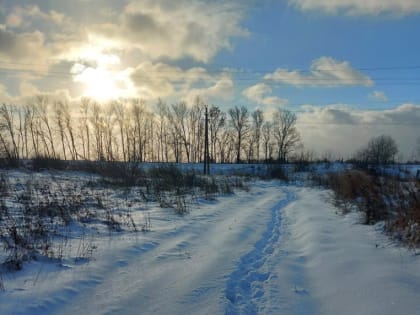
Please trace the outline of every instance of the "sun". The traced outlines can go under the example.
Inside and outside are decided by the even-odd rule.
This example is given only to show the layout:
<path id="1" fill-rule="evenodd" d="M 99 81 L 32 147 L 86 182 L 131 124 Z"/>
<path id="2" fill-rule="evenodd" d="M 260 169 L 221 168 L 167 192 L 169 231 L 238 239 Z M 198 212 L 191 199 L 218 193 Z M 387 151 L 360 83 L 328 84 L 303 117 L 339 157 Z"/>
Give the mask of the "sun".
<path id="1" fill-rule="evenodd" d="M 115 58 L 105 57 L 102 55 L 90 56 L 89 61 L 93 66 L 80 63 L 76 63 L 72 68 L 73 80 L 76 82 L 82 83 L 85 87 L 82 95 L 103 102 L 121 98 L 131 98 L 136 96 L 136 90 L 133 83 L 130 78 L 130 74 L 128 71 L 115 69 Z"/>
<path id="2" fill-rule="evenodd" d="M 84 83 L 86 86 L 84 93 L 83 92 L 84 96 L 90 97 L 100 101 L 104 101 L 121 97 L 123 93 L 118 87 L 116 82 L 109 72 L 103 69 L 87 68 L 80 76 L 80 81 Z"/>

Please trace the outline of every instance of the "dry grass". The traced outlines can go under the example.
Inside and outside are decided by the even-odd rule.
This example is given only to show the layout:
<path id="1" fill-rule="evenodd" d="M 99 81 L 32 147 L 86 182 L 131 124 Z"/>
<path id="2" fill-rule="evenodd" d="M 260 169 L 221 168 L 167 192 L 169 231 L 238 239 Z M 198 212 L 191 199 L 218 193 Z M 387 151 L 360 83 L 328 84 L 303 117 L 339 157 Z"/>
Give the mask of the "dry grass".
<path id="1" fill-rule="evenodd" d="M 415 247 L 420 246 L 420 182 L 403 180 L 397 178 L 363 170 L 351 170 L 339 173 L 331 173 L 323 177 L 317 177 L 316 179 L 319 183 L 332 189 L 335 196 L 335 203 L 345 212 L 355 207 L 364 213 L 364 224 L 374 224 L 380 221 L 386 221 L 386 231 L 394 237 L 411 246 Z"/>
<path id="2" fill-rule="evenodd" d="M 418 182 L 411 185 L 406 185 L 404 192 L 400 197 L 402 202 L 398 203 L 396 210 L 397 214 L 395 217 L 388 221 L 386 227 L 387 231 L 397 238 L 405 242 L 412 247 L 416 247 L 420 245 L 420 183 Z"/>

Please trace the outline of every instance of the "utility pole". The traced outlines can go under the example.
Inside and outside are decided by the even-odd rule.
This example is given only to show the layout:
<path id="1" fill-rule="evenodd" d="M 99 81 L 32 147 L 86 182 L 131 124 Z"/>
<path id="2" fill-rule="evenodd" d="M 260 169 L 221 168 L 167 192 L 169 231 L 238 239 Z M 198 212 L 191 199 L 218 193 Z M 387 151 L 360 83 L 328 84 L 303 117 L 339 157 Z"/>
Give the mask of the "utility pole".
<path id="1" fill-rule="evenodd" d="M 209 151 L 208 131 L 208 107 L 206 104 L 205 109 L 205 132 L 204 151 L 204 175 L 208 175 L 210 174 L 210 170 Z"/>

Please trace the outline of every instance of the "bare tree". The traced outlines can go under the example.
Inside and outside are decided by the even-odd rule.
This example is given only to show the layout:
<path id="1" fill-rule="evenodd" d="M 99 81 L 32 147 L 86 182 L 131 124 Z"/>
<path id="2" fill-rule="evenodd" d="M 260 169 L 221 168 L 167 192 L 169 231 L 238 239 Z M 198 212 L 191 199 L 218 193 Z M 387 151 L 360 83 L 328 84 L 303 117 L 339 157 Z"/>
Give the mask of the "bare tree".
<path id="1" fill-rule="evenodd" d="M 198 96 L 190 107 L 183 101 L 170 106 L 159 100 L 155 112 L 149 112 L 142 101 L 134 99 L 117 101 L 106 106 L 84 97 L 73 111 L 66 100 L 50 103 L 46 96 L 39 96 L 26 106 L 4 105 L 0 107 L 0 147 L 3 154 L 9 158 L 37 156 L 70 159 L 86 159 L 136 161 L 176 161 L 197 162 L 202 160 L 204 152 L 203 138 L 204 132 L 204 102 Z M 299 135 L 295 127 L 296 116 L 286 111 L 278 111 L 271 122 L 264 122 L 263 112 L 259 109 L 250 114 L 246 108 L 237 106 L 226 112 L 214 105 L 209 108 L 209 155 L 214 162 L 240 162 L 244 153 L 249 161 L 262 158 L 271 159 L 276 148 L 279 160 L 286 160 L 288 154 L 294 150 L 299 140 Z M 262 144 L 264 153 L 260 152 Z"/>
<path id="2" fill-rule="evenodd" d="M 19 149 L 17 145 L 17 141 L 15 132 L 14 119 L 13 106 L 4 104 L 0 108 L 0 140 L 2 144 L 4 150 L 9 159 L 19 159 Z M 4 130 L 7 134 L 2 134 Z M 10 147 L 11 144 L 11 149 Z"/>
<path id="3" fill-rule="evenodd" d="M 40 133 L 38 129 L 40 125 L 37 113 L 36 107 L 32 104 L 28 105 L 27 104 L 25 111 L 29 118 L 29 127 L 32 145 L 35 157 L 40 155 Z"/>
<path id="4" fill-rule="evenodd" d="M 241 156 L 242 143 L 244 139 L 249 133 L 249 113 L 246 107 L 242 106 L 242 107 L 235 106 L 235 107 L 229 110 L 230 122 L 236 133 L 236 161 L 238 164 L 241 160 L 240 156 Z"/>
<path id="5" fill-rule="evenodd" d="M 278 156 L 278 160 L 282 162 L 286 162 L 288 156 L 296 147 L 300 140 L 300 136 L 297 130 L 296 125 L 297 118 L 295 114 L 287 110 L 283 110 L 279 109 L 274 113 L 273 120 L 273 129 L 274 137 L 277 143 Z"/>
<path id="6" fill-rule="evenodd" d="M 126 140 L 127 125 L 126 110 L 125 104 L 119 101 L 114 101 L 112 104 L 112 113 L 114 116 L 118 127 L 120 144 L 122 149 L 122 153 L 123 161 L 127 161 L 129 156 L 128 147 L 129 145 Z"/>
<path id="7" fill-rule="evenodd" d="M 118 146 L 119 142 L 113 131 L 115 126 L 114 121 L 115 123 L 115 117 L 113 117 L 113 110 L 112 105 L 108 107 L 103 109 L 99 117 L 100 124 L 101 144 L 102 145 L 101 152 L 102 153 L 101 158 L 107 161 L 121 160 L 123 158 L 118 154 L 119 150 Z"/>
<path id="8" fill-rule="evenodd" d="M 24 121 L 22 130 L 23 134 L 22 136 L 24 142 L 23 146 L 24 154 L 25 158 L 29 158 L 29 128 L 31 123 L 32 115 L 31 111 L 30 106 L 27 105 L 22 107 L 22 114 L 24 118 L 23 119 Z"/>
<path id="9" fill-rule="evenodd" d="M 382 135 L 370 139 L 366 147 L 363 148 L 357 153 L 358 159 L 364 162 L 376 164 L 382 164 L 393 163 L 398 152 L 398 146 L 393 138 L 387 135 Z"/>
<path id="10" fill-rule="evenodd" d="M 217 142 L 220 141 L 218 137 L 221 129 L 225 126 L 226 118 L 226 114 L 219 109 L 218 107 L 214 105 L 210 107 L 209 112 L 209 118 L 210 140 L 210 154 L 212 161 L 216 161 Z"/>
<path id="11" fill-rule="evenodd" d="M 69 151 L 71 155 L 72 160 L 78 159 L 77 158 L 78 154 L 77 152 L 77 148 L 75 139 L 75 135 L 73 129 L 73 117 L 70 112 L 69 105 L 67 102 L 66 103 L 62 103 L 62 110 L 64 122 L 65 127 L 67 131 L 69 139 L 67 139 L 68 141 L 68 145 Z"/>
<path id="12" fill-rule="evenodd" d="M 39 118 L 42 124 L 42 126 L 39 131 L 41 132 L 41 138 L 44 144 L 46 151 L 48 157 L 56 158 L 57 156 L 55 147 L 54 143 L 55 143 L 51 126 L 49 111 L 49 102 L 48 97 L 41 95 L 36 97 L 35 104 Z"/>
<path id="13" fill-rule="evenodd" d="M 137 161 L 144 161 L 144 151 L 146 135 L 145 136 L 144 128 L 145 110 L 143 102 L 137 100 L 133 100 L 131 104 L 131 116 L 133 132 L 133 141 L 132 145 L 133 149 L 132 160 Z"/>
<path id="14" fill-rule="evenodd" d="M 16 107 L 16 110 L 18 118 L 18 127 L 17 125 L 18 140 L 17 147 L 19 151 L 19 157 L 22 158 L 27 158 L 29 154 L 28 141 L 28 117 L 26 116 L 25 107 Z"/>
<path id="15" fill-rule="evenodd" d="M 156 144 L 157 134 L 156 129 L 157 131 L 157 125 L 155 117 L 152 113 L 146 111 L 144 117 L 144 135 L 142 143 L 142 148 L 143 156 L 142 161 L 148 160 L 149 161 L 156 161 Z"/>
<path id="16" fill-rule="evenodd" d="M 166 103 L 159 99 L 157 104 L 158 118 L 158 158 L 160 161 L 169 162 L 169 147 L 168 143 L 169 139 L 168 125 L 168 121 L 167 117 L 169 109 Z"/>
<path id="17" fill-rule="evenodd" d="M 260 147 L 261 129 L 264 122 L 264 115 L 262 111 L 258 109 L 252 113 L 252 133 L 250 138 L 249 153 L 249 159 L 255 158 L 253 159 L 258 160 L 259 160 L 260 156 Z"/>
<path id="18" fill-rule="evenodd" d="M 264 157 L 265 161 L 267 161 L 272 158 L 272 149 L 271 151 L 272 146 L 271 143 L 272 143 L 271 139 L 272 131 L 272 123 L 270 122 L 265 122 L 262 126 L 262 134 L 264 153 Z"/>
<path id="19" fill-rule="evenodd" d="M 171 105 L 172 113 L 171 117 L 173 118 L 172 122 L 177 134 L 177 138 L 181 140 L 182 144 L 183 144 L 186 155 L 187 161 L 189 164 L 190 160 L 190 134 L 188 129 L 189 127 L 187 121 L 189 114 L 189 110 L 185 102 L 181 102 Z"/>
<path id="20" fill-rule="evenodd" d="M 100 104 L 93 103 L 91 107 L 91 114 L 89 118 L 89 121 L 92 126 L 93 138 L 95 141 L 95 152 L 97 160 L 105 160 L 104 143 L 104 118 L 101 112 Z"/>
<path id="21" fill-rule="evenodd" d="M 61 142 L 62 151 L 64 160 L 68 159 L 67 158 L 66 153 L 66 136 L 65 132 L 64 113 L 63 109 L 64 107 L 63 102 L 59 101 L 61 102 L 55 102 L 53 107 L 54 113 L 54 120 L 57 127 Z"/>
<path id="22" fill-rule="evenodd" d="M 176 163 L 181 162 L 182 158 L 182 139 L 180 138 L 181 130 L 178 120 L 174 115 L 173 108 L 174 104 L 170 107 L 165 105 L 166 106 L 162 108 L 165 110 L 165 117 L 168 123 L 166 125 L 169 131 L 168 136 L 166 140 L 166 145 L 171 147 L 174 159 Z"/>
<path id="23" fill-rule="evenodd" d="M 230 163 L 235 161 L 235 150 L 236 148 L 235 135 L 233 130 L 226 128 L 224 128 L 221 132 L 219 137 L 218 146 L 219 159 L 220 163 Z"/>
<path id="24" fill-rule="evenodd" d="M 81 101 L 80 106 L 79 129 L 79 137 L 81 141 L 83 154 L 82 158 L 85 159 L 90 160 L 90 127 L 89 123 L 90 117 L 90 112 L 93 102 L 88 98 L 82 98 Z"/>
<path id="25" fill-rule="evenodd" d="M 197 96 L 192 106 L 189 111 L 189 124 L 190 140 L 191 162 L 198 162 L 201 160 L 204 153 L 203 137 L 204 131 L 203 113 L 206 106 L 204 102 L 201 98 Z"/>

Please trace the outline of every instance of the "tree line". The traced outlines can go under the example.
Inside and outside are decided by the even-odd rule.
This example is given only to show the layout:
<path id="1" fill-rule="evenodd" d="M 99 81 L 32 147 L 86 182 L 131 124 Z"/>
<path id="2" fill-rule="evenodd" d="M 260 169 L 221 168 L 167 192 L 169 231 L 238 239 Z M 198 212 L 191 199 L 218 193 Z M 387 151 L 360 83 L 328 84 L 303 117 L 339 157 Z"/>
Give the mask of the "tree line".
<path id="1" fill-rule="evenodd" d="M 204 158 L 204 113 L 207 107 L 208 117 L 209 158 L 212 162 L 225 163 L 267 161 L 275 160 L 285 162 L 300 145 L 300 136 L 296 126 L 297 115 L 287 110 L 278 109 L 269 117 L 259 109 L 252 111 L 243 106 L 235 106 L 225 111 L 214 105 L 208 106 L 199 97 L 191 104 L 180 102 L 169 104 L 159 100 L 152 110 L 142 101 L 137 99 L 117 100 L 104 104 L 88 98 L 82 98 L 79 102 L 55 101 L 45 96 L 38 96 L 25 105 L 6 104 L 0 105 L 0 157 L 12 160 L 40 158 L 71 160 L 93 160 L 147 162 L 184 162 L 191 163 L 202 162 Z"/>

